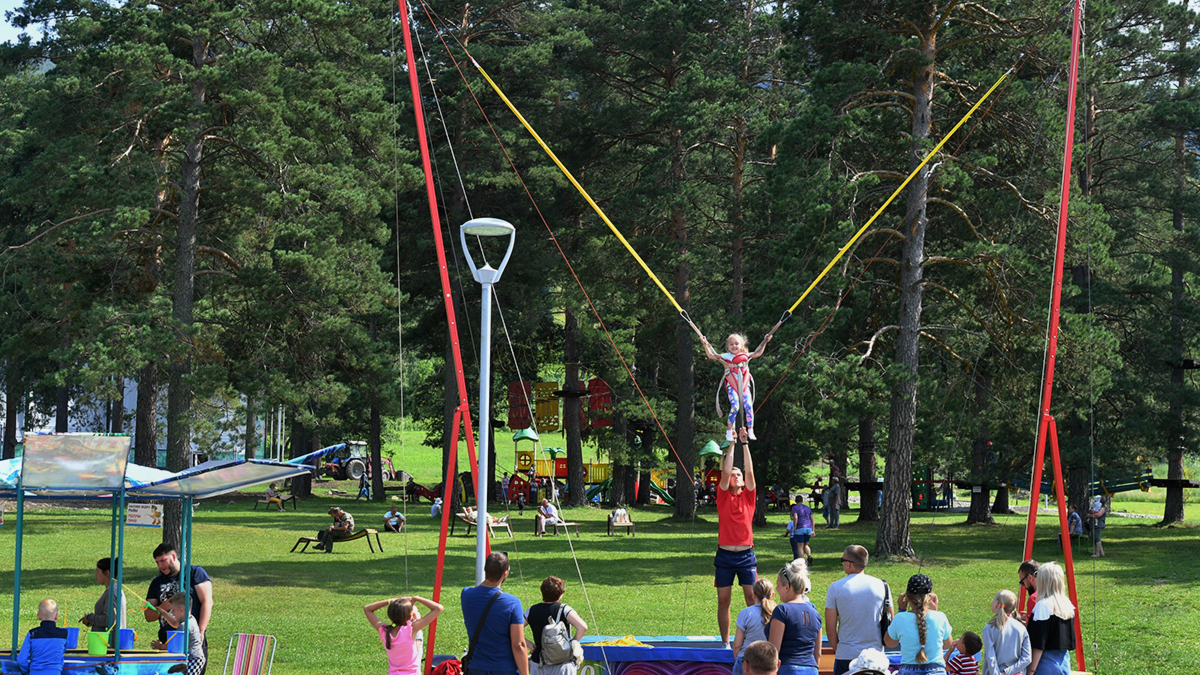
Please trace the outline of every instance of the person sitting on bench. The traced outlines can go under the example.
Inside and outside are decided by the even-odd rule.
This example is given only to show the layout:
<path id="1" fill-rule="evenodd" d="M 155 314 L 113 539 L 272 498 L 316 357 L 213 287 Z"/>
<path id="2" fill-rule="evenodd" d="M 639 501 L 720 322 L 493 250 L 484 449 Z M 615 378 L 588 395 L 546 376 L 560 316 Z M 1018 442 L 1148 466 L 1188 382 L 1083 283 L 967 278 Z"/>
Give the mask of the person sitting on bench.
<path id="1" fill-rule="evenodd" d="M 537 527 L 536 536 L 540 537 L 545 534 L 546 525 L 554 525 L 560 521 L 559 515 L 555 506 L 551 504 L 548 499 L 543 498 L 536 514 L 536 519 Z"/>
<path id="2" fill-rule="evenodd" d="M 265 499 L 268 503 L 276 506 L 278 511 L 285 511 L 283 503 L 279 493 L 276 489 L 276 483 L 271 482 L 265 492 Z"/>
<path id="3" fill-rule="evenodd" d="M 321 541 L 313 547 L 331 554 L 333 542 L 350 536 L 354 530 L 354 520 L 352 515 L 335 506 L 330 508 L 328 513 L 334 520 L 333 524 L 317 533 L 317 538 Z"/>

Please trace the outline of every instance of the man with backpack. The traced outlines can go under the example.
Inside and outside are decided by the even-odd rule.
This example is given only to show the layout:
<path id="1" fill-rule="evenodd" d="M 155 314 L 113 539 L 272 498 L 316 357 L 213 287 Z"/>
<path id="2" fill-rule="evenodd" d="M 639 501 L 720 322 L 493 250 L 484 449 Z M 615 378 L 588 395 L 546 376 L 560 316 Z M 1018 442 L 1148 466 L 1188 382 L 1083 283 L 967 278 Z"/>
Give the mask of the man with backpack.
<path id="1" fill-rule="evenodd" d="M 587 632 L 587 625 L 575 610 L 561 601 L 565 588 L 563 580 L 554 576 L 549 576 L 541 583 L 542 602 L 531 606 L 525 615 L 526 623 L 531 629 L 533 637 L 533 649 L 530 655 L 530 675 L 574 675 L 582 661 L 582 649 L 577 641 Z M 575 635 L 571 636 L 573 626 Z"/>

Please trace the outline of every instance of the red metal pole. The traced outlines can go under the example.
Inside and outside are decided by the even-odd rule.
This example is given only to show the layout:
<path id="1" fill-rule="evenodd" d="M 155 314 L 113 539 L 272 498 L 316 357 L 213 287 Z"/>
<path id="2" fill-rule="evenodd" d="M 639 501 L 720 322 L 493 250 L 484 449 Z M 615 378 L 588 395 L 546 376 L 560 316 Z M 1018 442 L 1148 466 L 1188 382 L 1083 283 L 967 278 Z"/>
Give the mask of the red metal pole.
<path id="1" fill-rule="evenodd" d="M 1058 453 L 1056 425 L 1050 412 L 1051 406 L 1060 316 L 1069 200 L 1072 169 L 1072 158 L 1081 36 L 1082 0 L 1074 0 L 1072 30 L 1072 47 L 1069 68 L 1066 127 L 1060 194 L 1060 203 L 1049 328 L 1047 340 L 1047 351 L 1039 413 L 1039 426 L 1035 458 L 1031 473 L 1031 498 L 1025 536 L 1024 559 L 1031 559 L 1038 512 L 1037 503 L 1040 492 L 1041 475 L 1045 459 L 1046 443 L 1049 437 L 1052 447 L 1052 456 L 1060 514 L 1060 527 L 1066 553 L 1068 587 L 1077 609 L 1075 623 L 1077 642 L 1076 657 L 1079 670 L 1084 670 L 1085 662 L 1081 637 L 1081 618 L 1076 600 L 1074 570 L 1068 543 L 1070 536 L 1066 526 L 1062 486 L 1062 469 Z"/>
<path id="2" fill-rule="evenodd" d="M 418 142 L 426 184 L 426 191 L 437 255 L 442 293 L 452 349 L 456 380 L 460 403 L 455 412 L 449 458 L 451 467 L 455 466 L 460 423 L 465 427 L 473 483 L 477 483 L 474 441 L 471 432 L 469 406 L 447 264 L 429 152 L 406 0 L 398 0 L 416 126 Z M 458 475 L 446 477 L 443 504 L 442 530 L 439 545 L 438 563 L 435 576 L 434 601 L 439 600 L 440 596 L 446 547 L 446 531 L 448 527 L 451 491 Z M 430 626 L 427 655 L 434 654 L 437 621 Z M 431 661 L 427 658 L 425 671 L 427 675 L 431 672 Z"/>
<path id="3" fill-rule="evenodd" d="M 1085 671 L 1085 657 L 1083 648 L 1082 629 L 1074 570 L 1072 542 L 1067 520 L 1067 510 L 1057 435 L 1056 422 L 1051 418 L 1049 437 L 1053 463 L 1055 467 L 1055 490 L 1058 503 L 1058 510 L 1060 529 L 1060 534 L 1064 555 L 1065 570 L 1068 581 L 1069 598 L 1076 609 L 1074 625 L 1076 641 L 1076 648 L 1077 670 Z"/>

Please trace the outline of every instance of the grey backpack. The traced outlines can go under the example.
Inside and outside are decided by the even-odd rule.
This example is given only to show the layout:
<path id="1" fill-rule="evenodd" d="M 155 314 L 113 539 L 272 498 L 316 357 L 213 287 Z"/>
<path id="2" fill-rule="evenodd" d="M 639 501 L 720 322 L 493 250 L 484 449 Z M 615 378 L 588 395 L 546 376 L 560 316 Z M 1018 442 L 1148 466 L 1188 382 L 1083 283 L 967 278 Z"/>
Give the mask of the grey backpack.
<path id="1" fill-rule="evenodd" d="M 567 663 L 573 659 L 570 626 L 562 619 L 565 606 L 561 605 L 557 617 L 543 628 L 541 636 L 541 665 L 555 665 Z"/>

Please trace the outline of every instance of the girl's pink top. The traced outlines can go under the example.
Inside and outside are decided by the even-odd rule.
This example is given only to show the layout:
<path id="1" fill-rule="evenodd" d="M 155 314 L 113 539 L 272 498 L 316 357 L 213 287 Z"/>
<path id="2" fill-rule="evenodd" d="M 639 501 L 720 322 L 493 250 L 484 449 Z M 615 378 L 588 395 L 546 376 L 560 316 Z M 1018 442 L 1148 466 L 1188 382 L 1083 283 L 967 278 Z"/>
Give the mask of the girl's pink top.
<path id="1" fill-rule="evenodd" d="M 379 630 L 379 637 L 387 652 L 389 664 L 388 675 L 415 675 L 419 670 L 420 664 L 421 650 L 414 639 L 410 622 L 398 629 L 391 639 L 391 648 L 387 648 L 387 634 L 390 629 L 390 625 L 380 625 Z"/>

